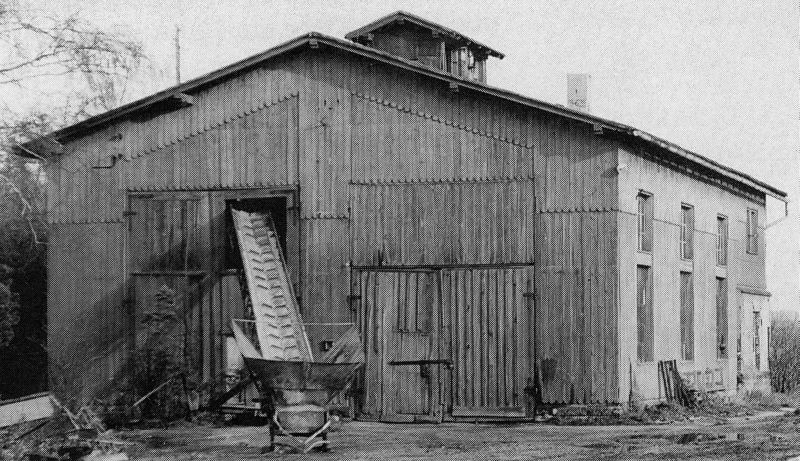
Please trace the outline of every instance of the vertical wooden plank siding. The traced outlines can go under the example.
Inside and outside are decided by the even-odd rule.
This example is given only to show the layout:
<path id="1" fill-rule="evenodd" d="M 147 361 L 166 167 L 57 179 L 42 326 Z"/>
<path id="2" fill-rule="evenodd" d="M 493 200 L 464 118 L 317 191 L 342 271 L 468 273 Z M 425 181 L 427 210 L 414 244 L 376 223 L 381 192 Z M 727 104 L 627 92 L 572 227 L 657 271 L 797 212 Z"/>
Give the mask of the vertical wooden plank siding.
<path id="1" fill-rule="evenodd" d="M 500 180 L 494 181 L 451 183 L 415 183 L 355 184 L 351 186 L 352 200 L 351 204 L 353 253 L 352 257 L 354 265 L 379 265 L 484 264 L 533 263 L 533 239 L 534 217 L 533 182 L 529 180 Z"/>
<path id="2" fill-rule="evenodd" d="M 533 306 L 525 295 L 532 286 L 533 267 L 492 269 L 396 270 L 358 271 L 356 292 L 362 296 L 357 321 L 362 333 L 367 361 L 362 388 L 362 412 L 386 420 L 419 420 L 436 416 L 443 409 L 455 416 L 484 415 L 525 416 L 526 384 L 532 377 L 532 324 Z M 402 365 L 403 360 L 448 360 L 454 365 L 448 368 L 440 363 L 428 365 L 424 374 L 416 365 Z"/>
<path id="3" fill-rule="evenodd" d="M 122 247 L 125 228 L 119 223 L 96 223 L 92 224 L 59 224 L 51 227 L 48 252 L 49 270 L 58 277 L 48 279 L 48 324 L 49 366 L 51 383 L 64 386 L 79 385 L 85 396 L 90 396 L 95 390 L 112 384 L 126 357 L 124 340 L 126 329 L 123 282 L 125 275 Z M 88 241 L 92 243 L 91 247 L 84 245 Z"/>
<path id="4" fill-rule="evenodd" d="M 472 410 L 516 412 L 524 415 L 527 380 L 533 377 L 532 328 L 532 306 L 525 295 L 533 275 L 532 267 L 496 269 L 448 269 L 442 271 L 441 339 L 440 348 L 442 356 L 450 359 L 453 364 L 449 383 L 452 387 L 447 403 L 454 415 Z"/>
<path id="5" fill-rule="evenodd" d="M 68 144 L 68 153 L 47 166 L 49 202 L 48 219 L 54 223 L 89 222 L 120 222 L 125 209 L 126 191 L 177 190 L 193 190 L 223 187 L 248 187 L 290 185 L 297 182 L 298 97 L 293 93 L 256 105 L 256 109 L 233 113 L 224 118 L 220 115 L 209 127 L 195 132 L 182 132 L 182 137 L 177 140 L 177 132 L 161 133 L 169 128 L 158 123 L 165 115 L 143 122 L 130 122 L 105 128 L 97 133 Z M 121 141 L 141 137 L 145 133 L 166 137 L 148 144 L 148 135 L 143 144 Z M 172 116 L 178 119 L 188 117 L 192 112 L 181 109 Z"/>
<path id="6" fill-rule="evenodd" d="M 132 320 L 136 347 L 144 341 L 141 325 L 143 316 L 155 307 L 154 296 L 163 286 L 174 290 L 179 320 L 175 335 L 176 341 L 185 341 L 192 367 L 199 371 L 201 379 L 210 380 L 215 366 L 212 362 L 217 354 L 218 336 L 210 302 L 215 279 L 212 269 L 213 254 L 210 243 L 210 198 L 208 193 L 183 193 L 135 195 L 131 199 L 130 247 L 131 255 L 132 299 L 133 305 Z M 188 326 L 189 331 L 184 331 L 183 325 Z"/>
<path id="7" fill-rule="evenodd" d="M 594 135 L 590 126 L 465 90 L 452 95 L 440 82 L 336 52 L 307 51 L 277 60 L 196 93 L 194 105 L 144 119 L 131 118 L 70 142 L 64 154 L 48 168 L 52 223 L 106 223 L 123 226 L 128 192 L 202 191 L 291 185 L 299 189 L 300 279 L 303 314 L 307 321 L 348 321 L 349 265 L 398 267 L 449 266 L 442 296 L 453 354 L 465 358 L 454 369 L 453 407 L 518 408 L 533 365 L 527 333 L 536 328 L 539 366 L 548 383 L 543 389 L 547 401 L 614 401 L 618 382 L 616 244 L 616 143 Z M 204 369 L 222 361 L 217 339 L 234 304 L 231 280 L 222 276 L 222 286 L 198 292 L 198 326 L 214 352 L 202 357 Z M 501 326 L 520 324 L 520 316 L 536 304 L 539 321 L 515 337 L 500 336 Z M 194 211 L 174 204 L 151 210 L 166 222 L 176 222 Z M 53 293 L 72 306 L 77 281 L 65 281 Z M 164 253 L 156 238 L 145 255 Z M 210 236 L 201 245 L 220 256 Z M 371 402 L 364 406 L 379 412 L 384 402 Z M 465 379 L 475 370 L 481 386 Z M 208 216 L 199 225 L 219 226 Z M 125 250 L 122 239 L 107 244 Z M 536 277 L 524 268 L 536 263 Z M 94 244 L 75 242 L 78 251 Z M 124 271 L 115 287 L 126 285 Z M 521 296 L 535 291 L 536 299 Z M 218 209 L 203 212 L 216 217 Z"/>
<path id="8" fill-rule="evenodd" d="M 302 315 L 305 322 L 350 322 L 350 311 L 347 302 L 347 296 L 349 292 L 349 271 L 347 267 L 347 259 L 349 243 L 343 236 L 348 235 L 348 221 L 344 219 L 301 219 L 301 275 L 302 299 L 301 305 Z"/>
<path id="9" fill-rule="evenodd" d="M 543 401 L 547 403 L 616 401 L 617 360 L 616 327 L 615 238 L 616 212 L 597 212 L 593 213 L 540 213 L 535 234 L 540 240 L 537 250 L 537 345 L 542 384 Z"/>
<path id="10" fill-rule="evenodd" d="M 428 373 L 424 377 L 419 365 L 403 365 L 402 361 L 429 360 L 438 358 L 438 344 L 434 341 L 438 336 L 437 323 L 434 314 L 439 304 L 438 295 L 438 275 L 434 272 L 407 271 L 403 272 L 376 272 L 374 278 L 383 312 L 385 353 L 383 358 L 384 370 L 382 378 L 384 419 L 400 419 L 411 414 L 417 418 L 434 415 L 439 409 L 439 383 L 435 373 Z"/>

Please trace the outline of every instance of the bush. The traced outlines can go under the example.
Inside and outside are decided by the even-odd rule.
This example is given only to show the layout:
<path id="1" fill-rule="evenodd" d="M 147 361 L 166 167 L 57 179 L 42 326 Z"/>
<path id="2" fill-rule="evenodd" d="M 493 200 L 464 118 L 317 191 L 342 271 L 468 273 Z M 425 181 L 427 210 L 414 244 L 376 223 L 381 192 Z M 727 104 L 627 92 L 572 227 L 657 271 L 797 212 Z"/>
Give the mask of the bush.
<path id="1" fill-rule="evenodd" d="M 791 394 L 800 389 L 800 322 L 789 318 L 772 318 L 769 350 L 769 364 L 771 384 L 773 390 L 780 393 Z"/>
<path id="2" fill-rule="evenodd" d="M 176 304 L 174 290 L 163 285 L 154 296 L 153 306 L 144 316 L 142 322 L 145 332 L 145 339 L 134 355 L 130 368 L 131 372 L 126 386 L 111 395 L 106 401 L 107 414 L 106 418 L 118 424 L 122 422 L 119 412 L 119 408 L 129 408 L 137 400 L 158 389 L 134 409 L 138 417 L 147 420 L 157 419 L 163 422 L 171 421 L 189 415 L 187 396 L 201 388 L 197 382 L 196 373 L 190 363 L 188 351 L 190 347 L 185 328 L 179 318 L 179 310 Z"/>
<path id="3" fill-rule="evenodd" d="M 14 337 L 14 331 L 13 327 L 18 324 L 20 319 L 18 309 L 19 309 L 18 296 L 10 291 L 10 289 L 4 283 L 0 282 L 0 348 L 7 346 L 11 342 Z"/>
<path id="4" fill-rule="evenodd" d="M 744 394 L 736 399 L 743 405 L 756 410 L 776 410 L 782 407 L 795 407 L 800 405 L 800 396 L 796 395 L 789 395 L 778 392 L 764 392 L 760 390 L 754 390 Z"/>

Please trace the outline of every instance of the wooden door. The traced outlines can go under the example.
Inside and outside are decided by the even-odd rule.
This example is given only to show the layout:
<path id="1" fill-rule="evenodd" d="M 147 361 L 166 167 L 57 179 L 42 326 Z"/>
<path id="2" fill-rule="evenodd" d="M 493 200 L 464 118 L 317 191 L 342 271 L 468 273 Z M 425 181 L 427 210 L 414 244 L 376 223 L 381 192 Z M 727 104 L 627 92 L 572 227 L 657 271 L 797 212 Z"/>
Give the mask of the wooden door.
<path id="1" fill-rule="evenodd" d="M 737 324 L 739 337 L 738 344 L 738 370 L 743 376 L 746 388 L 751 388 L 757 384 L 762 371 L 767 369 L 767 362 L 768 346 L 766 342 L 766 326 L 763 317 L 768 308 L 768 297 L 760 294 L 741 292 Z"/>
<path id="2" fill-rule="evenodd" d="M 211 288 L 209 242 L 210 234 L 208 193 L 177 193 L 139 194 L 129 197 L 129 268 L 132 280 L 130 297 L 133 310 L 129 316 L 132 335 L 129 339 L 130 348 L 141 347 L 146 339 L 146 330 L 143 320 L 146 314 L 161 308 L 165 305 L 163 294 L 168 294 L 176 315 L 173 325 L 174 349 L 189 360 L 187 365 L 199 372 L 198 378 L 202 380 L 210 379 L 213 344 L 211 317 Z"/>
<path id="3" fill-rule="evenodd" d="M 452 363 L 446 394 L 449 413 L 454 417 L 525 418 L 528 404 L 526 389 L 533 376 L 533 277 L 532 266 L 497 268 L 455 268 L 442 271 L 442 296 L 441 355 Z"/>
<path id="4" fill-rule="evenodd" d="M 365 347 L 366 365 L 363 378 L 360 412 L 365 416 L 386 421 L 410 422 L 415 421 L 439 421 L 441 417 L 441 364 L 439 360 L 439 273 L 434 271 L 363 271 L 358 274 L 356 283 L 362 307 L 357 312 L 357 321 L 360 326 Z"/>

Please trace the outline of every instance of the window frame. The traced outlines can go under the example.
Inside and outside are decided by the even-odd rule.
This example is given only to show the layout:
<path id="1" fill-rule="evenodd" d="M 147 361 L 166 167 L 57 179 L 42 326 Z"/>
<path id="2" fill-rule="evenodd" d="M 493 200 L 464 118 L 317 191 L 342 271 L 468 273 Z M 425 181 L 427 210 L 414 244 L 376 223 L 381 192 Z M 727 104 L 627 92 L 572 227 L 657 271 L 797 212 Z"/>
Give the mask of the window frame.
<path id="1" fill-rule="evenodd" d="M 746 227 L 746 253 L 753 255 L 758 255 L 758 210 L 753 208 L 747 208 Z"/>
<path id="2" fill-rule="evenodd" d="M 640 364 L 654 361 L 654 326 L 653 322 L 654 318 L 653 305 L 653 274 L 652 267 L 647 265 L 636 265 L 636 303 L 637 309 L 636 313 L 637 331 L 637 360 Z M 646 280 L 642 281 L 642 274 L 646 275 Z"/>
<path id="3" fill-rule="evenodd" d="M 680 235 L 680 243 L 679 248 L 681 260 L 693 260 L 694 252 L 694 233 L 695 225 L 694 206 L 687 203 L 681 203 L 681 210 Z"/>
<path id="4" fill-rule="evenodd" d="M 727 267 L 728 257 L 729 220 L 727 216 L 722 214 L 717 214 L 717 258 L 716 265 L 722 267 Z"/>
<path id="5" fill-rule="evenodd" d="M 756 371 L 761 371 L 761 341 L 760 328 L 763 320 L 762 319 L 761 312 L 754 310 L 753 313 L 753 342 L 754 364 Z"/>
<path id="6" fill-rule="evenodd" d="M 637 221 L 636 229 L 637 233 L 637 251 L 645 253 L 652 253 L 653 247 L 654 198 L 652 193 L 640 190 L 637 195 L 636 199 L 637 203 L 637 209 L 636 213 Z"/>
<path id="7" fill-rule="evenodd" d="M 728 320 L 729 316 L 728 309 L 729 300 L 728 291 L 728 282 L 727 278 L 721 277 L 716 277 L 716 353 L 717 359 L 727 359 L 729 355 L 728 352 L 728 345 L 729 341 L 728 334 Z"/>
<path id="8" fill-rule="evenodd" d="M 679 317 L 680 327 L 680 356 L 683 361 L 693 361 L 695 357 L 695 330 L 694 282 L 694 277 L 692 272 L 681 271 L 679 276 L 680 282 L 680 313 Z M 685 276 L 688 280 L 688 283 L 684 283 Z"/>

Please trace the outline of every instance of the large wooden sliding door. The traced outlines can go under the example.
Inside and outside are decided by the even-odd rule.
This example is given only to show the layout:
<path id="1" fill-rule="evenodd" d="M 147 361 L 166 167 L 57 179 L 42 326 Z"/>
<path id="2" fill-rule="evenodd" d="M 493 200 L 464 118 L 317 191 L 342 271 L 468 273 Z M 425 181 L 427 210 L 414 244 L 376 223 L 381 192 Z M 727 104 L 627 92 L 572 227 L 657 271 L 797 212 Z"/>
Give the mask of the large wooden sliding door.
<path id="1" fill-rule="evenodd" d="M 526 388 L 532 375 L 533 339 L 531 334 L 533 298 L 526 295 L 532 288 L 532 267 L 462 268 L 431 270 L 361 270 L 354 273 L 353 298 L 360 301 L 355 309 L 364 342 L 367 364 L 364 372 L 360 413 L 365 416 L 388 421 L 439 421 L 445 417 L 524 417 L 526 413 Z"/>
<path id="2" fill-rule="evenodd" d="M 387 421 L 433 421 L 441 419 L 440 382 L 440 372 L 437 365 L 439 326 L 436 313 L 439 303 L 439 273 L 431 271 L 365 271 L 359 273 L 360 296 L 362 308 L 358 319 L 365 345 L 367 361 L 364 377 L 365 397 L 361 411 L 367 415 Z"/>
<path id="3" fill-rule="evenodd" d="M 129 348 L 140 347 L 144 336 L 143 316 L 156 307 L 156 294 L 165 287 L 173 293 L 179 317 L 174 336 L 177 340 L 184 341 L 191 367 L 197 370 L 202 381 L 217 382 L 224 374 L 233 375 L 239 367 L 237 351 L 224 336 L 229 335 L 231 318 L 242 318 L 249 314 L 244 306 L 239 280 L 241 265 L 238 248 L 232 240 L 232 222 L 229 209 L 233 206 L 246 210 L 270 213 L 278 233 L 282 251 L 287 261 L 289 278 L 297 293 L 301 292 L 299 273 L 299 222 L 295 189 L 289 188 L 258 188 L 245 190 L 207 191 L 167 191 L 130 194 L 127 214 L 129 221 L 127 255 L 130 278 L 128 319 L 130 336 L 127 340 Z"/>
<path id="4" fill-rule="evenodd" d="M 518 418 L 526 416 L 526 390 L 529 378 L 533 378 L 533 276 L 533 268 L 527 267 L 447 269 L 442 272 L 442 333 L 441 350 L 453 363 L 449 389 L 450 414 L 455 417 L 499 417 Z"/>

